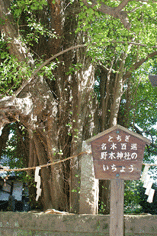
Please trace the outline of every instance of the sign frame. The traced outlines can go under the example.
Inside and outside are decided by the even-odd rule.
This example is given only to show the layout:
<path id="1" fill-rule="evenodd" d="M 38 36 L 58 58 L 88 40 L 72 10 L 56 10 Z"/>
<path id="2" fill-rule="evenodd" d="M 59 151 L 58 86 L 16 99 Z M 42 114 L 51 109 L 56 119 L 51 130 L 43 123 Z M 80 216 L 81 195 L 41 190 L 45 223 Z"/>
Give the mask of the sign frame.
<path id="1" fill-rule="evenodd" d="M 106 179 L 111 181 L 110 204 L 110 236 L 123 236 L 124 234 L 124 179 L 127 180 L 139 179 L 141 174 L 142 165 L 144 153 L 144 149 L 146 144 L 150 144 L 150 140 L 119 125 L 117 125 L 110 128 L 87 140 L 86 141 L 87 144 L 91 144 L 94 164 L 95 177 L 99 179 Z M 123 143 L 126 143 L 126 146 L 128 146 L 125 151 L 130 154 L 126 155 L 124 151 L 123 155 L 121 153 L 121 159 L 116 157 L 120 157 L 117 151 L 117 149 L 122 146 L 115 143 L 115 138 L 117 138 L 116 134 L 121 134 L 119 133 L 123 133 L 122 137 L 126 135 L 130 137 L 131 142 L 124 140 L 123 139 Z M 131 162 L 131 165 L 135 165 L 136 170 L 134 174 L 130 175 L 128 174 L 124 175 L 118 169 L 116 165 L 120 161 L 119 167 L 123 166 L 123 167 L 127 168 L 126 163 L 130 164 L 129 161 Z M 129 152 L 128 151 L 129 146 L 131 151 L 131 143 L 134 144 L 134 148 L 133 152 Z M 102 165 L 106 165 L 106 168 L 104 172 L 102 172 Z M 109 148 L 107 145 L 106 139 L 104 139 L 105 135 L 108 138 Z M 112 167 L 109 163 L 112 162 L 116 166 Z M 110 134 L 114 134 L 114 136 L 110 136 L 113 139 L 109 138 L 109 135 Z M 131 159 L 129 160 L 125 159 L 127 155 Z M 115 154 L 109 155 L 113 150 Z M 118 172 L 113 174 L 112 172 L 116 172 L 115 167 Z M 103 150 L 101 149 L 103 143 L 104 145 Z M 102 151 L 106 152 L 105 154 L 101 154 Z M 138 153 L 138 147 L 141 150 Z M 137 148 L 136 150 L 135 145 Z M 110 167 L 110 172 L 109 170 Z"/>
<path id="2" fill-rule="evenodd" d="M 103 180 L 104 179 L 110 180 L 112 179 L 135 180 L 140 179 L 141 172 L 144 152 L 145 146 L 146 144 L 150 144 L 150 141 L 146 138 L 123 127 L 119 125 L 116 125 L 109 129 L 104 131 L 93 137 L 85 141 L 89 144 L 90 143 L 92 148 L 92 152 L 94 165 L 95 178 Z"/>

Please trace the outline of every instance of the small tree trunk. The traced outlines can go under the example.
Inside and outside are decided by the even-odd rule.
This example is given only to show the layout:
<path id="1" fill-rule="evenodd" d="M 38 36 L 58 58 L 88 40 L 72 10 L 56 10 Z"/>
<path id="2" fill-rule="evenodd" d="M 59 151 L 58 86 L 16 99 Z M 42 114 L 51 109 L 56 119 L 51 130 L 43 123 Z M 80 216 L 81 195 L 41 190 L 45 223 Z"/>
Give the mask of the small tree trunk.
<path id="1" fill-rule="evenodd" d="M 111 108 L 110 123 L 110 127 L 117 125 L 118 112 L 119 112 L 121 97 L 123 93 L 123 79 L 122 77 L 117 75 L 114 92 L 114 97 L 113 102 Z"/>
<path id="2" fill-rule="evenodd" d="M 2 129 L 2 133 L 0 137 L 0 158 L 2 154 L 2 152 L 5 148 L 6 147 L 6 143 L 8 139 L 10 129 L 9 125 L 7 125 Z"/>

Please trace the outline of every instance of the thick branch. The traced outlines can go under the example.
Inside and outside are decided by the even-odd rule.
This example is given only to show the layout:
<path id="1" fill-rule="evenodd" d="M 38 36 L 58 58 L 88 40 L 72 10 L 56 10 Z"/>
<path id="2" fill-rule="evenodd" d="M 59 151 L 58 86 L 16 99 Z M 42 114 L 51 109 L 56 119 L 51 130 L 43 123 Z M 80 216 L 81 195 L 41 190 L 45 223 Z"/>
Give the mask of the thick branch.
<path id="1" fill-rule="evenodd" d="M 124 79 L 129 78 L 131 76 L 132 72 L 133 71 L 137 69 L 145 62 L 150 58 L 153 58 L 156 54 L 157 56 L 157 51 L 153 52 L 147 55 L 147 57 L 142 59 L 141 60 L 134 63 L 134 64 L 126 74 L 125 73 Z"/>
<path id="2" fill-rule="evenodd" d="M 123 1 L 122 1 L 118 7 L 114 7 L 114 8 L 108 6 L 103 3 L 101 3 L 101 5 L 98 9 L 97 7 L 97 11 L 101 12 L 101 13 L 113 16 L 115 18 L 121 19 L 120 20 L 124 26 L 125 28 L 129 30 L 131 26 L 129 22 L 129 20 L 127 16 L 127 14 L 124 10 L 123 12 L 122 10 L 127 4 L 130 0 L 125 0 Z M 92 0 L 91 3 L 93 4 L 88 4 L 88 1 L 87 0 L 83 0 L 83 2 L 88 8 L 95 7 L 97 5 L 97 1 L 96 0 Z"/>
<path id="3" fill-rule="evenodd" d="M 124 8 L 128 3 L 129 2 L 132 0 L 123 0 L 116 9 L 116 11 L 121 11 L 123 8 L 124 10 Z"/>
<path id="4" fill-rule="evenodd" d="M 1 99 L 0 100 L 0 127 L 4 127 L 5 124 L 20 120 L 29 129 L 33 130 L 40 125 L 42 126 L 42 122 L 39 120 L 45 120 L 50 114 L 51 118 L 55 119 L 57 111 L 57 105 L 55 100 L 45 80 L 40 79 L 40 78 L 36 79 L 31 83 L 27 86 L 23 92 L 22 97 L 20 97 L 12 99 L 12 97 L 5 97 Z"/>
<path id="5" fill-rule="evenodd" d="M 26 86 L 27 85 L 34 79 L 37 74 L 42 68 L 48 64 L 53 60 L 59 56 L 71 50 L 77 49 L 82 47 L 86 47 L 86 45 L 76 45 L 78 46 L 73 46 L 58 53 L 53 56 L 52 57 L 48 59 L 35 70 L 29 80 L 25 81 L 21 87 L 14 93 L 13 97 L 19 96 L 18 95 Z"/>

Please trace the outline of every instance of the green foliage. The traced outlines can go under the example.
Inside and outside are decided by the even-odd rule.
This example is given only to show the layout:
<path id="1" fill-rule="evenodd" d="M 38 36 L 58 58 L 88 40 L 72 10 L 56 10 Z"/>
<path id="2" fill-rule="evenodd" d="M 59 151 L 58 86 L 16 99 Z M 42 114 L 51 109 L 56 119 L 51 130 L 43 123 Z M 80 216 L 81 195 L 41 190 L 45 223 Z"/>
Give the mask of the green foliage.
<path id="1" fill-rule="evenodd" d="M 20 83 L 24 80 L 27 80 L 31 74 L 31 67 L 25 62 L 19 62 L 14 56 L 9 54 L 6 49 L 6 51 L 5 52 L 4 48 L 6 45 L 3 41 L 2 37 L 0 40 L 0 52 L 1 50 L 0 59 L 1 63 L 0 64 L 0 93 L 4 95 L 4 94 L 8 94 L 10 95 L 22 84 Z"/>
<path id="2" fill-rule="evenodd" d="M 59 66 L 57 65 L 61 62 L 52 62 L 47 65 L 43 67 L 42 68 L 38 73 L 38 75 L 45 76 L 46 76 L 47 79 L 51 80 L 55 80 L 53 73 L 53 70 Z M 44 62 L 41 58 L 40 60 L 35 60 L 36 63 L 35 64 L 34 71 L 40 67 Z"/>
<path id="3" fill-rule="evenodd" d="M 155 190 L 154 198 L 152 203 L 148 203 L 147 200 L 148 196 L 145 194 L 145 190 L 147 190 L 143 187 L 143 183 L 140 181 L 125 181 L 125 185 L 124 202 L 124 213 L 129 214 L 131 213 L 136 214 L 144 213 L 157 214 L 157 188 L 156 184 L 153 184 L 152 188 Z"/>
<path id="4" fill-rule="evenodd" d="M 14 17 L 15 23 L 17 24 L 19 35 L 19 41 L 33 48 L 37 44 L 38 44 L 42 37 L 46 38 L 47 40 L 53 38 L 57 38 L 56 34 L 53 29 L 49 27 L 49 19 L 47 18 L 43 20 L 42 17 L 38 17 L 39 14 L 42 14 L 42 11 L 46 9 L 48 12 L 48 6 L 47 1 L 43 0 L 25 0 L 27 1 L 21 0 L 12 0 L 11 3 L 11 11 Z M 33 71 L 32 68 L 32 64 L 30 67 L 29 58 L 26 59 L 26 61 L 18 61 L 14 56 L 9 54 L 9 50 L 8 46 L 9 40 L 13 40 L 10 38 L 4 39 L 4 35 L 1 33 L 0 42 L 0 93 L 3 95 L 11 95 L 16 89 L 20 87 L 21 83 L 30 78 L 34 70 L 40 67 L 40 65 L 45 61 L 43 54 L 41 59 L 34 50 L 30 52 L 34 60 Z M 57 61 L 45 66 L 37 73 L 51 80 L 54 80 L 53 71 L 57 66 L 58 62 Z M 3 22 L 0 23 L 3 24 Z"/>
<path id="5" fill-rule="evenodd" d="M 35 10 L 38 11 L 38 10 L 42 10 L 44 6 L 48 5 L 47 4 L 47 1 L 43 0 L 12 0 L 11 5 L 12 3 L 11 8 L 14 14 L 15 19 L 19 19 L 21 16 L 22 12 L 25 12 L 30 13 Z"/>
<path id="6" fill-rule="evenodd" d="M 0 58 L 0 94 L 3 95 L 12 95 L 15 90 L 20 86 L 23 81 L 27 80 L 32 76 L 33 72 L 43 64 L 43 60 L 42 59 L 38 59 L 34 60 L 35 65 L 33 71 L 31 65 L 28 63 L 24 61 L 18 61 L 17 58 L 12 55 L 10 55 L 8 51 L 6 45 L 6 41 L 5 43 L 2 37 L 0 39 L 0 53 L 1 51 Z M 51 80 L 54 80 L 53 70 L 57 67 L 59 62 L 52 62 L 45 66 L 40 70 L 38 74 L 46 77 Z"/>
<path id="7" fill-rule="evenodd" d="M 57 38 L 56 33 L 55 35 L 54 30 L 52 30 L 45 28 L 45 26 L 40 22 L 36 22 L 36 20 L 34 16 L 30 16 L 32 17 L 28 18 L 27 22 L 29 29 L 29 33 L 28 31 L 24 39 L 25 43 L 31 46 L 33 46 L 34 41 L 35 43 L 39 43 L 40 36 L 48 37 L 50 38 L 54 37 L 52 38 Z M 21 29 L 21 32 L 25 33 L 24 29 Z"/>
<path id="8" fill-rule="evenodd" d="M 106 208 L 106 204 L 102 201 L 100 203 L 100 200 L 98 204 L 99 208 L 99 212 L 98 210 L 99 214 L 104 214 Z"/>
<path id="9" fill-rule="evenodd" d="M 140 186 L 142 189 L 142 183 L 139 181 L 125 181 L 125 185 L 124 200 L 124 213 L 130 214 L 131 213 L 140 213 L 142 209 L 142 207 L 140 205 L 141 198 L 140 193 L 140 189 L 139 191 Z"/>
<path id="10" fill-rule="evenodd" d="M 41 36 L 47 38 L 57 38 L 56 34 L 52 28 L 50 29 L 49 25 L 48 24 L 49 20 L 44 21 L 41 17 L 38 17 L 38 14 L 41 14 L 43 9 L 48 7 L 47 1 L 43 0 L 38 0 L 40 1 L 34 0 L 29 0 L 25 1 L 21 0 L 14 0 L 16 1 L 12 1 L 11 10 L 13 14 L 15 20 L 18 26 L 19 33 L 24 36 L 22 39 L 27 45 L 32 46 L 35 44 L 33 43 L 39 43 Z"/>
<path id="11" fill-rule="evenodd" d="M 71 64 L 73 65 L 69 67 L 69 71 L 65 73 L 67 74 L 65 75 L 69 75 L 74 73 L 82 68 L 82 64 L 80 63 L 76 63 L 78 64 Z"/>
<path id="12" fill-rule="evenodd" d="M 153 73 L 150 71 L 156 70 L 156 67 L 154 67 L 156 64 L 157 58 L 155 57 L 156 58 L 152 59 L 146 63 L 139 69 L 135 72 L 134 71 L 132 80 L 133 78 L 134 92 L 132 98 L 131 105 L 130 116 L 132 116 L 132 126 L 135 126 L 134 125 L 139 128 L 139 132 L 145 136 L 150 139 L 153 145 L 149 146 L 147 146 L 145 154 L 145 161 L 147 161 L 152 162 L 154 157 L 157 153 L 157 137 L 157 131 L 156 127 L 157 117 L 157 94 L 155 90 L 152 86 L 148 79 L 148 74 Z"/>
<path id="13" fill-rule="evenodd" d="M 137 92 L 136 101 L 136 118 L 135 120 L 136 124 L 140 125 L 141 128 L 145 130 L 151 129 L 152 126 L 156 124 L 157 111 L 156 107 L 157 95 L 155 92 L 154 94 L 154 90 L 151 85 L 149 81 L 145 81 L 145 82 L 139 84 Z M 143 122 L 140 121 L 142 120 Z"/>
<path id="14" fill-rule="evenodd" d="M 140 181 L 125 181 L 125 185 L 124 202 L 124 213 L 129 214 L 137 214 L 146 213 L 153 214 L 157 214 L 157 188 L 156 184 L 153 184 L 152 188 L 155 190 L 154 198 L 152 203 L 148 203 L 147 200 L 148 196 L 145 194 L 145 190 L 147 190 L 143 187 L 143 183 Z"/>
<path id="15" fill-rule="evenodd" d="M 139 59 L 145 57 L 149 53 L 153 51 L 152 46 L 156 45 L 157 30 L 156 23 L 157 21 L 155 12 L 157 7 L 153 1 L 149 1 L 149 3 L 142 2 L 136 1 L 130 1 L 127 5 L 125 10 L 128 12 L 129 19 L 131 23 L 131 29 L 128 31 L 122 24 L 119 19 L 114 18 L 108 15 L 102 14 L 96 10 L 98 6 L 95 6 L 95 9 L 87 7 L 83 5 L 83 9 L 79 15 L 79 26 L 77 31 L 84 31 L 88 32 L 89 39 L 88 42 L 89 54 L 93 59 L 93 61 L 100 62 L 104 63 L 106 67 L 111 63 L 112 57 L 120 58 L 123 53 L 128 53 L 127 62 L 124 68 L 130 70 L 131 66 L 137 57 L 137 54 Z M 139 46 L 137 52 L 137 46 L 132 46 L 130 51 L 130 45 L 127 43 L 132 41 L 140 44 L 145 44 L 148 46 L 144 47 Z M 119 1 L 105 1 L 105 5 L 106 4 L 112 7 L 116 7 Z M 115 70 L 117 68 L 112 68 Z"/>

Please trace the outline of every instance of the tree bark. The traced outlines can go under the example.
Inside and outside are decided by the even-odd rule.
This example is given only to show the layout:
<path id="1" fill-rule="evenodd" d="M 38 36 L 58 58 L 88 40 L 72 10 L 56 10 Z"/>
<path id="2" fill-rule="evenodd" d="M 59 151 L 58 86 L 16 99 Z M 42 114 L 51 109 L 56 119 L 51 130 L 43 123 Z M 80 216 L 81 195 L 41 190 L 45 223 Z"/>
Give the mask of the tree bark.
<path id="1" fill-rule="evenodd" d="M 7 125 L 2 129 L 2 133 L 0 137 L 0 158 L 2 154 L 2 152 L 5 148 L 6 147 L 6 143 L 8 139 L 10 129 L 9 125 Z"/>

